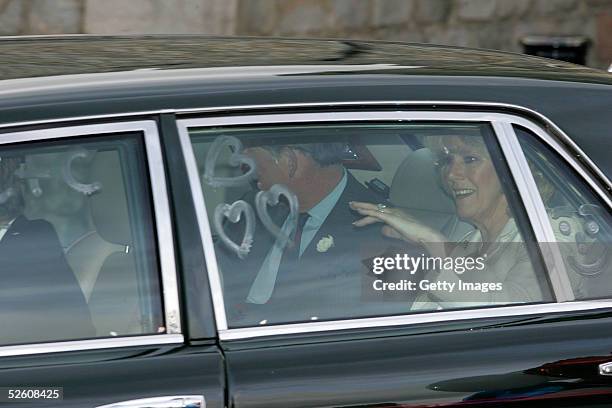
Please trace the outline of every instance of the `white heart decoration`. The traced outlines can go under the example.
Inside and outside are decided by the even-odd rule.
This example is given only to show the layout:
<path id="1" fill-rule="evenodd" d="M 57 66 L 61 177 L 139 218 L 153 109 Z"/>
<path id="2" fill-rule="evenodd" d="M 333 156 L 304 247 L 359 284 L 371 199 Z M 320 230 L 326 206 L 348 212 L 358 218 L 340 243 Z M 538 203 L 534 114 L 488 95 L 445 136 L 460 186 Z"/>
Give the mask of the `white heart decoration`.
<path id="1" fill-rule="evenodd" d="M 276 237 L 282 248 L 288 244 L 293 245 L 290 234 L 283 232 L 281 228 L 273 221 L 268 212 L 268 206 L 274 206 L 279 204 L 280 195 L 285 196 L 289 204 L 290 212 L 286 218 L 289 222 L 290 228 L 287 230 L 293 232 L 296 230 L 299 207 L 298 197 L 285 186 L 280 184 L 276 184 L 266 191 L 260 191 L 256 194 L 255 201 L 256 210 L 259 217 L 266 229 Z"/>
<path id="2" fill-rule="evenodd" d="M 215 208 L 214 215 L 213 224 L 218 235 L 227 248 L 234 252 L 240 259 L 244 259 L 249 253 L 252 245 L 255 228 L 255 215 L 251 206 L 243 200 L 239 200 L 230 205 L 225 203 L 220 204 Z M 223 226 L 224 219 L 227 218 L 230 222 L 235 223 L 240 221 L 242 214 L 244 214 L 246 226 L 240 245 L 237 244 L 227 236 Z"/>
<path id="3" fill-rule="evenodd" d="M 95 152 L 88 151 L 83 148 L 78 148 L 70 153 L 63 167 L 63 177 L 66 184 L 76 191 L 88 196 L 90 196 L 98 192 L 102 189 L 102 185 L 100 182 L 86 183 L 82 183 L 77 180 L 72 173 L 72 166 L 74 161 L 78 159 L 89 159 Z"/>
<path id="4" fill-rule="evenodd" d="M 206 183 L 213 187 L 234 187 L 244 185 L 254 178 L 255 172 L 255 160 L 242 154 L 243 146 L 239 139 L 232 136 L 220 136 L 215 139 L 207 153 L 205 162 L 203 178 Z M 234 167 L 238 167 L 244 164 L 250 168 L 245 174 L 234 177 L 219 177 L 215 176 L 215 170 L 219 157 L 223 150 L 228 147 L 232 147 L 233 151 L 229 158 L 229 164 Z"/>

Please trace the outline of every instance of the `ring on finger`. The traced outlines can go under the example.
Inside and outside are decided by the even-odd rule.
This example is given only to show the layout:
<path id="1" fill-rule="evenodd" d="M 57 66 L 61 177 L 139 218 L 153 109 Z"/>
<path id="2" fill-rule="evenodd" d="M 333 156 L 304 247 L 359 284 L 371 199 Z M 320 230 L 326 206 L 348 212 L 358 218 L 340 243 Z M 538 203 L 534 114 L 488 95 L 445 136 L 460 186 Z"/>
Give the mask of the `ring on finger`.
<path id="1" fill-rule="evenodd" d="M 387 209 L 387 206 L 384 204 L 380 203 L 378 204 L 377 205 L 377 211 L 381 213 L 385 213 L 385 209 Z"/>

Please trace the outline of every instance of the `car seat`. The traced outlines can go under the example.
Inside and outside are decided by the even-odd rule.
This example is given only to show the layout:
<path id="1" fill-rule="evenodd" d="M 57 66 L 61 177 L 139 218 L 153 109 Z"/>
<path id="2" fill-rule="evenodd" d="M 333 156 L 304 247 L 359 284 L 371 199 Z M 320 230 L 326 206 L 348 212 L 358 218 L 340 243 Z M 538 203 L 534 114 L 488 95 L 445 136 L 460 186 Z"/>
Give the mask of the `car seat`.
<path id="1" fill-rule="evenodd" d="M 67 258 L 80 283 L 89 306 L 93 322 L 99 336 L 134 334 L 143 333 L 143 324 L 140 317 L 139 289 L 134 257 L 132 251 L 132 239 L 125 187 L 118 153 L 113 151 L 96 153 L 91 165 L 91 179 L 101 183 L 103 189 L 89 197 L 92 219 L 95 230 L 87 233 L 72 244 L 67 251 Z"/>

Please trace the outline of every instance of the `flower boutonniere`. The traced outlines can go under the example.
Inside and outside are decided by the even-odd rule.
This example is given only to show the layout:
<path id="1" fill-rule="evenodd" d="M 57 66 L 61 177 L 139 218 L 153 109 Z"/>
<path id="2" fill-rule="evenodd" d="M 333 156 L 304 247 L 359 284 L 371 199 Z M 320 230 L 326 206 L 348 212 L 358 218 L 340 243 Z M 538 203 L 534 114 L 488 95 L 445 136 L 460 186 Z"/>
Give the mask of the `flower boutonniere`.
<path id="1" fill-rule="evenodd" d="M 316 250 L 321 253 L 326 252 L 332 247 L 334 246 L 334 239 L 332 235 L 327 235 L 319 240 L 316 247 Z"/>

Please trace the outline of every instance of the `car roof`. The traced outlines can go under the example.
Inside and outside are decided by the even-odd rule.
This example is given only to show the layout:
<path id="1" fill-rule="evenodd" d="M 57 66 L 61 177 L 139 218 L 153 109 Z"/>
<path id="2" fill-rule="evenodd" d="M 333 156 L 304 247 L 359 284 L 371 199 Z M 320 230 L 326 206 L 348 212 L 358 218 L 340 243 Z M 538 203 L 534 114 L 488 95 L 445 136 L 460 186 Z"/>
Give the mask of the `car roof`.
<path id="1" fill-rule="evenodd" d="M 572 96 L 579 92 L 609 92 L 612 78 L 608 73 L 568 63 L 518 54 L 430 45 L 339 40 L 252 38 L 229 38 L 186 35 L 112 36 L 66 35 L 53 36 L 0 37 L 0 110 L 5 112 L 5 121 L 15 122 L 67 116 L 194 108 L 229 105 L 243 105 L 306 102 L 332 102 L 344 100 L 471 100 L 521 104 L 523 95 L 545 96 L 552 89 Z"/>
<path id="2" fill-rule="evenodd" d="M 230 38 L 186 35 L 112 36 L 65 35 L 52 36 L 0 37 L 0 53 L 3 62 L 0 66 L 0 81 L 9 79 L 132 71 L 232 67 L 268 67 L 313 65 L 336 67 L 335 74 L 344 74 L 342 67 L 361 66 L 370 73 L 380 72 L 407 75 L 453 75 L 518 77 L 612 84 L 612 77 L 605 72 L 555 60 L 504 52 L 422 44 L 411 44 L 374 41 L 255 38 Z"/>

